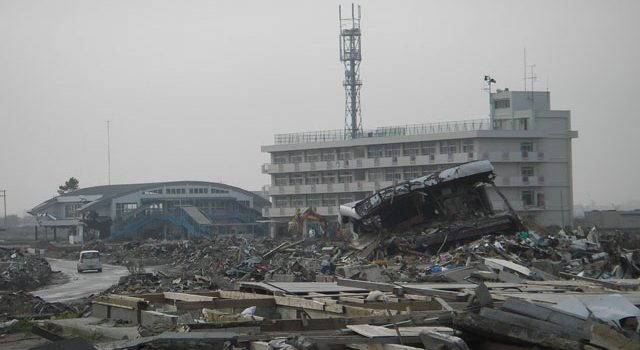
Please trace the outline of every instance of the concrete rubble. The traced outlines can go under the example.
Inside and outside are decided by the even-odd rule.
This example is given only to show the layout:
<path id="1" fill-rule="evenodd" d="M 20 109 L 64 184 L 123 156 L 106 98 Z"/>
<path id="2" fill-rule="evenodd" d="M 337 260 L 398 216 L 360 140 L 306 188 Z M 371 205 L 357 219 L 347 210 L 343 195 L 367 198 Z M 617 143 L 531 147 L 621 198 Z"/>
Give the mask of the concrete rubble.
<path id="1" fill-rule="evenodd" d="M 82 249 L 100 249 L 104 262 L 128 266 L 131 274 L 109 289 L 91 299 L 92 318 L 105 320 L 99 327 L 134 329 L 138 337 L 94 344 L 99 349 L 180 349 L 196 348 L 268 350 L 280 349 L 295 350 L 355 349 L 366 350 L 459 349 L 640 349 L 638 321 L 640 317 L 640 237 L 626 233 L 577 228 L 571 231 L 542 229 L 523 222 L 512 210 L 496 213 L 488 202 L 486 190 L 492 186 L 493 168 L 489 162 L 475 162 L 384 189 L 361 201 L 342 205 L 340 221 L 346 226 L 338 236 L 299 233 L 278 239 L 249 236 L 217 236 L 209 241 L 149 241 L 114 244 L 98 241 L 88 242 Z M 50 253 L 59 257 L 76 258 L 77 251 L 52 246 Z"/>
<path id="2" fill-rule="evenodd" d="M 48 283 L 52 276 L 51 266 L 43 257 L 31 255 L 23 253 L 22 249 L 0 247 L 0 290 L 7 291 L 32 290 L 42 286 Z"/>

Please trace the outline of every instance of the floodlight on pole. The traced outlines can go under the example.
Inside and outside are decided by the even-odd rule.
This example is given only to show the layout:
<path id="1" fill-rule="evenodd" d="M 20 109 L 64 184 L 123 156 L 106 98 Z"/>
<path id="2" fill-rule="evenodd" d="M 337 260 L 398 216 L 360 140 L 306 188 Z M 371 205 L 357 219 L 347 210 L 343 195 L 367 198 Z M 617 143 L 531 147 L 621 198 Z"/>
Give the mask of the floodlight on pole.
<path id="1" fill-rule="evenodd" d="M 489 128 L 493 130 L 493 118 L 494 112 L 491 94 L 492 94 L 492 84 L 497 82 L 496 81 L 496 80 L 491 77 L 492 76 L 486 75 L 484 77 L 484 81 L 486 82 L 488 86 L 489 98 L 490 111 L 489 118 Z"/>

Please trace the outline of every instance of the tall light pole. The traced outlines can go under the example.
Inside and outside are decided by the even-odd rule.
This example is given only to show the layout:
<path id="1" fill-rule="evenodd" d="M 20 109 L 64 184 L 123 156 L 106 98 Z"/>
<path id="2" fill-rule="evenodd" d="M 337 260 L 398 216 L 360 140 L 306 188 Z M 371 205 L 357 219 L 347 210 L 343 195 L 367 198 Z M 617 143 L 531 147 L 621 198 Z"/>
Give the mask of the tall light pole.
<path id="1" fill-rule="evenodd" d="M 493 124 L 493 120 L 494 108 L 491 98 L 492 90 L 492 84 L 497 82 L 493 78 L 487 75 L 484 76 L 484 81 L 488 84 L 489 100 L 490 109 L 489 112 L 490 112 L 489 117 L 489 128 L 492 129 L 494 128 Z"/>
<path id="2" fill-rule="evenodd" d="M 111 175 L 110 156 L 110 121 L 108 120 L 106 121 L 107 127 L 107 142 L 108 170 L 108 184 L 111 185 Z"/>
<path id="3" fill-rule="evenodd" d="M 0 196 L 4 197 L 3 198 L 4 217 L 4 227 L 6 230 L 7 226 L 7 216 L 6 197 L 6 190 L 0 190 Z"/>

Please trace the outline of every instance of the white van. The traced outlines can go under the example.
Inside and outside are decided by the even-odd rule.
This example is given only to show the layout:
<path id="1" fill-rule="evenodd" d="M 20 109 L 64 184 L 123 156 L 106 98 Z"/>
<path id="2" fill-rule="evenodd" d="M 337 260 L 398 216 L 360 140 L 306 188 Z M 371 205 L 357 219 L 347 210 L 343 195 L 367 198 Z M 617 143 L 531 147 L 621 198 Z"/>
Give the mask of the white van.
<path id="1" fill-rule="evenodd" d="M 97 270 L 97 272 L 102 272 L 102 266 L 100 260 L 100 255 L 99 251 L 95 250 L 86 250 L 80 252 L 79 260 L 77 264 L 77 271 L 81 273 L 87 270 Z"/>

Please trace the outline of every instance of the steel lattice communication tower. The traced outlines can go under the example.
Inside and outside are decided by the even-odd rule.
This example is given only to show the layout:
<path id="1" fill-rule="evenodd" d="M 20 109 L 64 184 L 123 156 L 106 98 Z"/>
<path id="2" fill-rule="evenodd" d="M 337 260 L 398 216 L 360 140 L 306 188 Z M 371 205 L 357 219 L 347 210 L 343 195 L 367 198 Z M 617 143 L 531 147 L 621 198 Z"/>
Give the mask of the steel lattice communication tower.
<path id="1" fill-rule="evenodd" d="M 351 5 L 351 18 L 342 18 L 341 6 L 339 6 L 340 38 L 340 59 L 343 63 L 345 68 L 345 75 L 343 83 L 345 90 L 345 137 L 354 139 L 363 133 L 360 102 L 360 91 L 362 83 L 359 77 L 359 68 L 362 57 L 361 54 L 361 36 L 360 25 L 361 17 L 360 6 L 357 7 L 357 15 L 354 4 Z"/>

